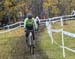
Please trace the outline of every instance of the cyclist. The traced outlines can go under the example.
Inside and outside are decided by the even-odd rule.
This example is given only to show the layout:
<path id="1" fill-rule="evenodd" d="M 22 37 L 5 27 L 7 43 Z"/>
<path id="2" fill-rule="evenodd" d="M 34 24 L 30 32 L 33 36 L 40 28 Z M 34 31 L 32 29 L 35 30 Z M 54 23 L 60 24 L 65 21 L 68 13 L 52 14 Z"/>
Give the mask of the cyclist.
<path id="1" fill-rule="evenodd" d="M 71 14 L 71 15 L 75 15 L 75 10 L 73 10 Z"/>
<path id="2" fill-rule="evenodd" d="M 40 20 L 38 16 L 36 16 L 36 22 L 38 26 L 37 30 L 39 30 Z"/>
<path id="3" fill-rule="evenodd" d="M 30 32 L 32 32 L 33 40 L 35 40 L 35 37 L 34 32 L 36 28 L 37 30 L 37 25 L 35 19 L 34 19 L 32 14 L 30 12 L 27 16 L 27 17 L 24 21 L 24 26 L 26 33 L 26 41 L 27 45 L 28 45 L 27 41 L 28 42 L 27 38 L 28 40 L 29 30 L 33 30 Z"/>

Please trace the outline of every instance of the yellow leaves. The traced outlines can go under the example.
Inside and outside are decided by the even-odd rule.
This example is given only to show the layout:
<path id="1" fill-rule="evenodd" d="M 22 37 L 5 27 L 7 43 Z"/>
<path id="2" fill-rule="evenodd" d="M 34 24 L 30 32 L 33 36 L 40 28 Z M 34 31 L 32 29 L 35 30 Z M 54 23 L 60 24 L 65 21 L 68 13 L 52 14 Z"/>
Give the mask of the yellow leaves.
<path id="1" fill-rule="evenodd" d="M 4 3 L 5 7 L 6 6 L 12 5 L 10 1 L 6 0 Z"/>
<path id="2" fill-rule="evenodd" d="M 17 36 L 21 36 L 24 32 L 24 30 L 22 29 L 20 29 L 16 31 L 15 34 Z M 14 34 L 14 33 L 13 32 L 13 34 Z"/>
<path id="3" fill-rule="evenodd" d="M 25 33 L 23 28 L 19 28 L 17 29 L 6 33 L 0 34 L 0 40 L 4 40 L 2 41 L 7 40 L 10 38 L 19 37 Z"/>
<path id="4" fill-rule="evenodd" d="M 43 6 L 45 8 L 49 8 L 47 7 L 52 5 L 52 4 L 51 0 L 46 0 L 48 1 L 44 1 Z"/>
<path id="5" fill-rule="evenodd" d="M 6 13 L 4 11 L 0 11 L 0 17 L 1 17 Z"/>
<path id="6" fill-rule="evenodd" d="M 26 3 L 22 2 L 19 3 L 18 2 L 16 7 L 21 7 L 26 5 Z"/>
<path id="7" fill-rule="evenodd" d="M 44 2 L 43 4 L 44 6 L 42 7 L 47 8 L 48 8 L 49 4 Z"/>
<path id="8" fill-rule="evenodd" d="M 72 0 L 71 6 L 75 6 L 75 0 Z"/>
<path id="9" fill-rule="evenodd" d="M 43 4 L 44 9 L 47 10 L 48 10 L 48 7 L 51 6 L 52 8 L 51 12 L 55 14 L 59 14 L 60 12 L 59 7 L 58 9 L 55 5 L 59 2 L 56 0 L 45 0 Z"/>
<path id="10" fill-rule="evenodd" d="M 52 13 L 59 14 L 60 12 L 60 10 L 55 6 L 53 6 L 52 9 L 51 13 L 52 11 Z"/>
<path id="11" fill-rule="evenodd" d="M 21 36 L 24 32 L 24 30 L 20 28 L 18 28 L 18 29 L 9 33 L 10 37 L 16 37 Z"/>

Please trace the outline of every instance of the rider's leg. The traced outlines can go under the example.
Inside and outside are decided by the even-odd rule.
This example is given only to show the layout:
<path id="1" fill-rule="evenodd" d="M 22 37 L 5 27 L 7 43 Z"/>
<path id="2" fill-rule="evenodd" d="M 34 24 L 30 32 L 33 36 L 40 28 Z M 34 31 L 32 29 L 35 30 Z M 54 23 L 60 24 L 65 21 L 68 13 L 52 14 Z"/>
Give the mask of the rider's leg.
<path id="1" fill-rule="evenodd" d="M 39 21 L 37 21 L 37 27 L 38 25 L 37 31 L 39 31 Z"/>
<path id="2" fill-rule="evenodd" d="M 34 31 L 32 31 L 33 41 L 34 49 L 35 47 L 35 36 Z"/>
<path id="3" fill-rule="evenodd" d="M 26 27 L 26 43 L 29 47 L 28 37 L 29 35 L 29 31 L 30 29 L 27 25 Z"/>
<path id="4" fill-rule="evenodd" d="M 35 35 L 33 30 L 32 32 L 33 40 L 35 40 Z"/>
<path id="5" fill-rule="evenodd" d="M 27 46 L 29 46 L 28 41 L 28 37 L 29 33 L 30 32 L 26 31 L 26 42 Z"/>

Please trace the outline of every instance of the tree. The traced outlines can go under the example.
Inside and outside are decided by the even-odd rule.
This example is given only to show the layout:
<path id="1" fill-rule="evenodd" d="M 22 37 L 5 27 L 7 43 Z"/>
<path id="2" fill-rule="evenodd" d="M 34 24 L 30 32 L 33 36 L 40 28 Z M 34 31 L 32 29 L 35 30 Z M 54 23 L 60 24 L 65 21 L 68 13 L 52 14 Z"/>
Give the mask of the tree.
<path id="1" fill-rule="evenodd" d="M 11 22 L 11 18 L 13 18 L 13 21 L 12 22 L 18 21 L 16 17 L 17 17 L 17 12 L 20 10 L 25 10 L 21 8 L 24 8 L 26 3 L 25 0 L 1 0 L 3 1 L 0 0 L 1 1 L 0 4 L 0 15 L 1 21 L 5 21 L 4 20 L 3 18 L 7 16 L 8 16 L 7 20 L 8 19 L 10 20 L 4 22 L 9 22 L 10 23 Z"/>

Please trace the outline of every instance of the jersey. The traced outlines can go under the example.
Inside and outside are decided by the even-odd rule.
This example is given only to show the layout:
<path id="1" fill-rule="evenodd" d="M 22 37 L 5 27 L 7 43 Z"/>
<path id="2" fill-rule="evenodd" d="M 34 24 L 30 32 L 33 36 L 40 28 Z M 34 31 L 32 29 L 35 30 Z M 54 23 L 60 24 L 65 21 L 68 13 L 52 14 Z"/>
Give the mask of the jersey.
<path id="1" fill-rule="evenodd" d="M 26 26 L 34 26 L 35 29 L 37 29 L 37 25 L 35 19 L 34 18 L 30 19 L 26 18 L 24 21 L 24 28 L 26 28 Z"/>
<path id="2" fill-rule="evenodd" d="M 26 22 L 26 26 L 33 26 L 34 24 L 34 20 L 27 20 Z"/>

